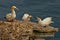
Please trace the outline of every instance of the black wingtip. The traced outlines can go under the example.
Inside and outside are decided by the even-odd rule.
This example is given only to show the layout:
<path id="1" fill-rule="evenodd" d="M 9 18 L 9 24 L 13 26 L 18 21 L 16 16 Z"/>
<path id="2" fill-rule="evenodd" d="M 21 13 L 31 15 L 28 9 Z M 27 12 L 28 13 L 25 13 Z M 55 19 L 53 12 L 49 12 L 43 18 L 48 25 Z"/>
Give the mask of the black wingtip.
<path id="1" fill-rule="evenodd" d="M 5 17 L 4 17 L 5 19 L 7 18 Z"/>

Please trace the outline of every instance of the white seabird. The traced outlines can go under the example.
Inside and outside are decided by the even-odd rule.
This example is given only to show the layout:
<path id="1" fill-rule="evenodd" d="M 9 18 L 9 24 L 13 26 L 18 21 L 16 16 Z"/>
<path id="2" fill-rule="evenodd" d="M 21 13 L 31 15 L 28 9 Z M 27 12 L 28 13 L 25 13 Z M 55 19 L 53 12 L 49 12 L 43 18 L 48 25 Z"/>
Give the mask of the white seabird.
<path id="1" fill-rule="evenodd" d="M 11 9 L 11 13 L 7 14 L 5 18 L 8 20 L 6 21 L 11 21 L 15 19 L 16 17 L 15 9 L 19 9 L 15 7 L 17 6 L 12 6 Z"/>
<path id="2" fill-rule="evenodd" d="M 31 20 L 29 19 L 32 18 L 32 16 L 26 13 L 26 14 L 23 15 L 22 20 L 27 21 Z"/>
<path id="3" fill-rule="evenodd" d="M 43 26 L 49 26 L 49 24 L 53 23 L 52 18 L 53 17 L 48 17 L 42 20 L 41 18 L 37 17 L 37 19 L 38 23 L 42 25 Z"/>

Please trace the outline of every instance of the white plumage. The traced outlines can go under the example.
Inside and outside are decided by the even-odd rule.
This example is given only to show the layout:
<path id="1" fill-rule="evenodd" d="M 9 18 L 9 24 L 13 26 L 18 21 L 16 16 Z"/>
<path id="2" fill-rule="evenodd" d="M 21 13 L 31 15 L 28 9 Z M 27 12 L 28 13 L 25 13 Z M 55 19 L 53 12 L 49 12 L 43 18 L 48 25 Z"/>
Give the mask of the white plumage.
<path id="1" fill-rule="evenodd" d="M 11 13 L 7 14 L 6 17 L 7 20 L 10 21 L 16 18 L 15 9 L 17 9 L 16 6 L 12 6 L 11 9 Z"/>
<path id="2" fill-rule="evenodd" d="M 42 20 L 41 18 L 37 17 L 38 23 L 39 23 L 43 26 L 47 26 L 52 23 L 53 23 L 52 18 L 53 17 L 48 17 Z"/>
<path id="3" fill-rule="evenodd" d="M 29 21 L 32 16 L 26 13 L 26 14 L 23 15 L 22 20 Z"/>
<path id="4" fill-rule="evenodd" d="M 26 20 L 28 18 L 29 14 L 24 14 L 22 18 L 24 20 Z"/>

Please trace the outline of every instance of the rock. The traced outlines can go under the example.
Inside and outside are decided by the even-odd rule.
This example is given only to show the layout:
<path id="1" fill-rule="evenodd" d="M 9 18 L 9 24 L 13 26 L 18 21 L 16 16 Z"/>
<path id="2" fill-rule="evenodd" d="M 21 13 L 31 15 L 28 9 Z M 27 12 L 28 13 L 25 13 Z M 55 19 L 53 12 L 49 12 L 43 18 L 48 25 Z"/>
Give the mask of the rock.
<path id="1" fill-rule="evenodd" d="M 12 22 L 2 21 L 0 21 L 0 39 L 4 40 L 29 40 L 30 36 L 32 38 L 34 38 L 34 32 L 33 31 L 35 30 L 40 32 L 39 34 L 37 31 L 38 35 L 42 35 L 40 34 L 42 31 L 44 37 L 44 32 L 47 32 L 47 34 L 50 33 L 50 32 L 54 33 L 58 31 L 58 28 L 50 27 L 52 26 L 46 27 L 42 27 L 36 23 L 32 22 L 27 21 L 29 22 L 27 22 L 16 20 Z M 35 35 L 37 35 L 36 33 Z M 51 34 L 49 34 L 49 35 L 50 35 Z M 22 38 L 23 38 L 24 39 L 22 39 Z"/>

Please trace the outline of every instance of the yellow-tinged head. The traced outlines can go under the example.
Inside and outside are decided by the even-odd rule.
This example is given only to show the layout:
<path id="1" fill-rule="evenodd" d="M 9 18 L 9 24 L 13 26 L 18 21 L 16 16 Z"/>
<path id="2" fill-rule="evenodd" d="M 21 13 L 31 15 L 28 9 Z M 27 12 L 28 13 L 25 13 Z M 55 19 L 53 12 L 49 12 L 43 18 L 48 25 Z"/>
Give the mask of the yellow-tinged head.
<path id="1" fill-rule="evenodd" d="M 17 10 L 19 9 L 15 6 L 12 6 L 11 9 L 17 9 Z"/>
<path id="2" fill-rule="evenodd" d="M 10 7 L 13 9 L 14 9 L 17 7 L 15 6 Z"/>

